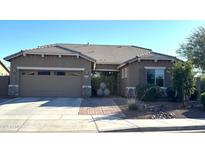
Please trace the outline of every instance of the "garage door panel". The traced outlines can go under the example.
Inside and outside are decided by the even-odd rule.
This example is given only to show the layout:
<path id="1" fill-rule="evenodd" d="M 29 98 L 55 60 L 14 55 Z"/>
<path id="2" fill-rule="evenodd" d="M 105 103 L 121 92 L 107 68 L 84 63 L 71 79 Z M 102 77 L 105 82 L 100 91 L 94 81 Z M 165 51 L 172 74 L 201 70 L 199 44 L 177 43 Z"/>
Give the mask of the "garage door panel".
<path id="1" fill-rule="evenodd" d="M 35 73 L 35 75 L 21 75 L 20 82 L 20 95 L 23 96 L 56 96 L 75 97 L 80 97 L 81 95 L 81 88 L 82 86 L 81 82 L 82 78 L 82 74 L 80 72 L 76 73 L 79 75 L 69 75 L 70 73 L 69 71 L 65 76 L 49 75 L 36 75 L 39 73 Z"/>

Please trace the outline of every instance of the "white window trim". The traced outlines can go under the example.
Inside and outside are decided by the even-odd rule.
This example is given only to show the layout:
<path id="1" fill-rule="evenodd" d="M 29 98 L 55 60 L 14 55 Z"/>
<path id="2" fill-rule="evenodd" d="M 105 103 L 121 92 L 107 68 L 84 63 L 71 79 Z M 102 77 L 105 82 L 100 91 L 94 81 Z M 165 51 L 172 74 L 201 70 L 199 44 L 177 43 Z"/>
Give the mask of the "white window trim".
<path id="1" fill-rule="evenodd" d="M 166 67 L 153 67 L 145 66 L 145 69 L 166 69 Z"/>
<path id="2" fill-rule="evenodd" d="M 19 85 L 8 85 L 8 87 L 19 87 Z"/>
<path id="3" fill-rule="evenodd" d="M 128 78 L 128 67 L 124 67 L 126 68 L 121 69 L 121 78 L 124 79 Z"/>
<path id="4" fill-rule="evenodd" d="M 126 66 L 124 69 L 124 78 L 127 78 L 128 76 L 128 68 Z"/>
<path id="5" fill-rule="evenodd" d="M 91 90 L 92 86 L 90 85 L 82 85 L 82 88 L 90 88 Z"/>
<path id="6" fill-rule="evenodd" d="M 69 68 L 55 67 L 17 67 L 18 70 L 51 70 L 49 71 L 55 70 L 53 71 L 57 70 L 56 71 L 58 70 L 67 71 L 83 71 L 86 69 L 82 68 Z"/>

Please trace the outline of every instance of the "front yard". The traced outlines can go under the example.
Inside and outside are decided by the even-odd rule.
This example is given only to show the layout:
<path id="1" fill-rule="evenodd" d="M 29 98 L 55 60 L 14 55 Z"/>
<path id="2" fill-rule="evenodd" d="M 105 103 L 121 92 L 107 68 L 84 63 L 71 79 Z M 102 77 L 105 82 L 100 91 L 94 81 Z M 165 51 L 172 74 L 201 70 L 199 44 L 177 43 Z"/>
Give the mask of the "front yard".
<path id="1" fill-rule="evenodd" d="M 115 98 L 114 101 L 119 107 L 124 114 L 125 114 L 126 118 L 131 119 L 162 119 L 181 118 L 205 118 L 205 110 L 203 110 L 203 106 L 200 103 L 194 102 L 189 103 L 186 108 L 182 107 L 182 104 L 177 102 L 159 102 L 161 101 L 155 102 L 146 102 L 142 103 L 141 108 L 135 111 L 130 111 L 128 108 L 128 99 L 122 98 Z"/>

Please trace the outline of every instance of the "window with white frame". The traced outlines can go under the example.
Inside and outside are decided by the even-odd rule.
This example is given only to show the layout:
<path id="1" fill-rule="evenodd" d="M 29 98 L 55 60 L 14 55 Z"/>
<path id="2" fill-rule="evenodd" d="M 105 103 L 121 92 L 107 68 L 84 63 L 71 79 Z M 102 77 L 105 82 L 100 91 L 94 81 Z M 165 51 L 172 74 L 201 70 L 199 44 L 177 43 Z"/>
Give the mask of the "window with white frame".
<path id="1" fill-rule="evenodd" d="M 165 74 L 164 76 L 165 72 L 165 69 L 155 68 L 153 69 L 147 69 L 147 83 L 149 84 L 156 85 L 162 87 L 164 87 L 165 77 L 164 78 Z"/>
<path id="2" fill-rule="evenodd" d="M 126 68 L 128 67 L 124 68 L 124 77 L 127 78 L 128 76 L 128 68 Z"/>
<path id="3" fill-rule="evenodd" d="M 121 78 L 124 79 L 124 69 L 122 69 L 121 72 Z"/>
<path id="4" fill-rule="evenodd" d="M 121 72 L 121 78 L 123 79 L 128 77 L 128 68 L 126 67 L 122 69 Z"/>

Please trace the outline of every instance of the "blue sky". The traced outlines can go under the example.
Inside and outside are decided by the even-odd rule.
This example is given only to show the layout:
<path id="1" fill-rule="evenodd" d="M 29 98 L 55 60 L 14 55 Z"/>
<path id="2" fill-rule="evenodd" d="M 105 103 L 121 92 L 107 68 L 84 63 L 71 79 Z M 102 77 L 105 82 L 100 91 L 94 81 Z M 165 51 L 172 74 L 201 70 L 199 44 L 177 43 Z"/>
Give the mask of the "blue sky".
<path id="1" fill-rule="evenodd" d="M 205 26 L 205 21 L 184 21 L 178 20 L 180 21 L 0 21 L 0 58 L 1 60 L 6 56 L 19 51 L 22 49 L 34 48 L 40 45 L 43 45 L 55 43 L 86 43 L 88 42 L 92 44 L 111 44 L 132 45 L 143 46 L 141 47 L 151 48 L 153 51 L 167 54 L 176 56 L 176 51 L 181 43 L 199 26 Z"/>

